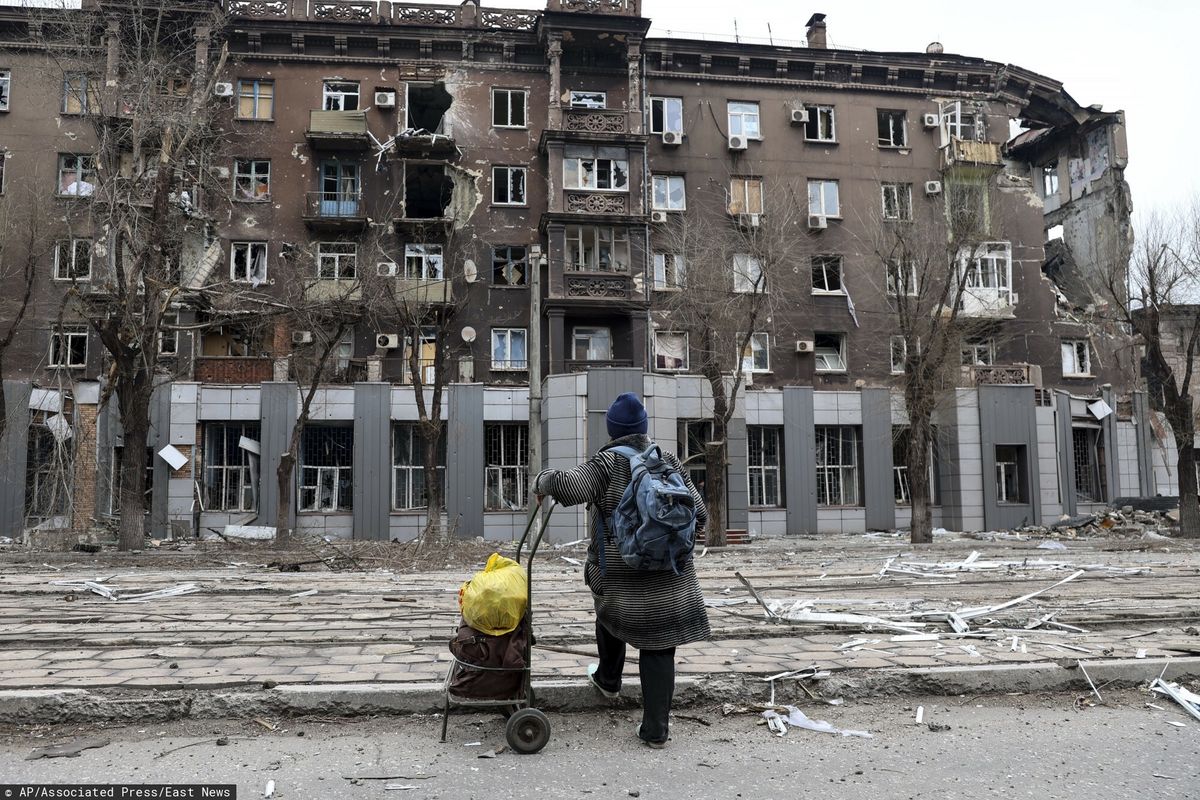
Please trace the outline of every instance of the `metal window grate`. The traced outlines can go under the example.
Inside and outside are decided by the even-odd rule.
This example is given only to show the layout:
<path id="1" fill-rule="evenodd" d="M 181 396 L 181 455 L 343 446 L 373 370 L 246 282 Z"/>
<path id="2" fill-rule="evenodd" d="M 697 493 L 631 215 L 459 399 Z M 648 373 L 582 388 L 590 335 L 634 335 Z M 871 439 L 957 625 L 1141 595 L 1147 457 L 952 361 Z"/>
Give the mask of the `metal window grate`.
<path id="1" fill-rule="evenodd" d="M 749 505 L 754 506 L 776 507 L 781 506 L 780 431 L 777 427 L 757 426 L 748 426 L 748 473 Z"/>
<path id="2" fill-rule="evenodd" d="M 859 504 L 858 447 L 859 431 L 854 426 L 817 426 L 816 431 L 817 478 L 817 494 L 818 506 L 853 506 Z"/>
<path id="3" fill-rule="evenodd" d="M 353 450 L 353 428 L 341 426 L 309 426 L 303 431 L 301 461 L 300 511 L 332 512 L 352 510 L 353 478 L 352 472 Z"/>
<path id="4" fill-rule="evenodd" d="M 528 426 L 524 423 L 488 425 L 485 432 L 486 442 L 486 510 L 519 510 L 525 508 L 527 501 L 528 477 Z"/>

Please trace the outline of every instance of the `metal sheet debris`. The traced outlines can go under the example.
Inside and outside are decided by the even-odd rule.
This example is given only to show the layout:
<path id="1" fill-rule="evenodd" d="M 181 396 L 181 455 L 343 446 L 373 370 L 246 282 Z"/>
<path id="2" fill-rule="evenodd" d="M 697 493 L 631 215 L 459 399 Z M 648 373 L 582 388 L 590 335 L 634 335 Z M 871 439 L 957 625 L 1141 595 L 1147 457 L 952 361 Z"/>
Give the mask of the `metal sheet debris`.
<path id="1" fill-rule="evenodd" d="M 850 737 L 873 738 L 873 734 L 866 731 L 840 729 L 823 720 L 813 720 L 806 716 L 801 710 L 794 706 L 789 705 L 781 708 L 786 712 L 786 716 L 775 710 L 767 710 L 762 712 L 763 717 L 771 729 L 781 736 L 787 733 L 788 726 L 800 728 L 820 733 L 824 733 Z"/>
<path id="2" fill-rule="evenodd" d="M 68 757 L 77 757 L 84 750 L 104 747 L 111 743 L 108 738 L 95 737 L 72 740 L 62 744 L 36 748 L 24 759 L 28 761 L 45 758 Z"/>
<path id="3" fill-rule="evenodd" d="M 1200 721 L 1200 696 L 1175 683 L 1164 681 L 1160 676 L 1150 686 L 1151 690 L 1161 694 L 1167 695 L 1198 721 Z"/>

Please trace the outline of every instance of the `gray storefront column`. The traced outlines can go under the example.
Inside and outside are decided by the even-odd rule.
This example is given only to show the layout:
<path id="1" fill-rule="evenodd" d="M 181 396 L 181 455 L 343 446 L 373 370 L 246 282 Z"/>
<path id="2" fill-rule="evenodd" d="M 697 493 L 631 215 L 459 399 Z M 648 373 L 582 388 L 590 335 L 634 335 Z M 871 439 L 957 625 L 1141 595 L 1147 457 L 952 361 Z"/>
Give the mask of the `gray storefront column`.
<path id="1" fill-rule="evenodd" d="M 448 389 L 447 415 L 447 490 L 446 503 L 448 526 L 460 538 L 484 537 L 485 474 L 486 462 L 484 435 L 484 386 L 480 384 L 453 384 Z"/>
<path id="2" fill-rule="evenodd" d="M 152 396 L 150 408 L 150 427 L 147 438 L 147 445 L 153 452 L 152 459 L 153 467 L 152 471 L 153 487 L 150 506 L 150 533 L 157 538 L 166 538 L 168 534 L 168 507 L 171 466 L 157 453 L 170 443 L 171 388 L 170 383 L 156 387 Z"/>
<path id="3" fill-rule="evenodd" d="M 5 380 L 3 386 L 7 420 L 5 433 L 0 442 L 0 456 L 3 460 L 4 469 L 0 471 L 0 534 L 20 541 L 24 528 L 28 435 L 30 419 L 29 404 L 32 388 L 30 383 Z"/>
<path id="4" fill-rule="evenodd" d="M 891 530 L 896 524 L 890 392 L 887 388 L 862 389 L 860 395 L 864 448 L 864 481 L 865 521 L 867 530 Z"/>
<path id="5" fill-rule="evenodd" d="M 608 407 L 622 393 L 632 392 L 644 401 L 644 383 L 643 370 L 639 368 L 594 368 L 587 371 L 587 454 L 594 454 L 609 441 L 605 417 Z"/>
<path id="6" fill-rule="evenodd" d="M 1119 463 L 1120 453 L 1117 432 L 1117 424 L 1116 401 L 1111 387 L 1107 386 L 1101 390 L 1101 398 L 1113 411 L 1100 421 L 1102 427 L 1106 457 L 1105 472 L 1105 479 L 1108 490 L 1108 501 L 1125 494 L 1120 479 Z M 1131 490 L 1128 494 L 1134 494 Z"/>
<path id="7" fill-rule="evenodd" d="M 123 438 L 117 397 L 114 392 L 99 409 L 97 420 L 96 446 L 98 469 L 96 512 L 98 516 L 111 516 L 113 509 L 117 507 L 117 499 L 112 497 L 114 472 L 113 457 L 113 449 L 122 445 Z"/>
<path id="8" fill-rule="evenodd" d="M 788 534 L 810 533 L 816 530 L 817 519 L 815 460 L 814 393 L 812 387 L 784 387 L 783 392 L 784 439 L 784 462 L 786 513 L 786 529 Z"/>
<path id="9" fill-rule="evenodd" d="M 277 510 L 279 499 L 277 473 L 281 458 L 288 448 L 291 434 L 299 416 L 297 385 L 289 382 L 268 382 L 262 384 L 260 398 L 260 445 L 261 449 L 257 524 L 278 527 Z M 293 471 L 293 498 L 284 527 L 294 527 L 296 502 L 295 493 L 297 464 Z"/>
<path id="10" fill-rule="evenodd" d="M 988 529 L 1001 530 L 1040 524 L 1040 497 L 1035 490 L 1039 484 L 1035 393 L 1033 386 L 986 385 L 978 388 L 980 430 L 983 470 L 984 521 Z M 1021 445 L 1025 447 L 1025 465 L 1027 480 L 1026 503 L 997 503 L 996 466 L 996 445 Z"/>
<path id="11" fill-rule="evenodd" d="M 353 539 L 388 540 L 390 533 L 390 512 L 391 386 L 383 383 L 359 383 L 354 386 L 353 513 Z"/>
<path id="12" fill-rule="evenodd" d="M 1150 424 L 1150 411 L 1146 394 L 1142 392 L 1134 392 L 1132 397 L 1133 405 L 1133 414 L 1136 430 L 1137 455 L 1140 496 L 1148 497 L 1156 495 L 1152 464 L 1152 434 Z"/>
<path id="13" fill-rule="evenodd" d="M 726 492 L 727 502 L 727 527 L 731 529 L 746 529 L 749 523 L 748 504 L 748 441 L 747 424 L 744 416 L 736 416 L 729 421 L 726 434 L 728 463 Z M 741 407 L 744 414 L 744 398 Z"/>
<path id="14" fill-rule="evenodd" d="M 1056 391 L 1056 425 L 1058 436 L 1059 482 L 1064 514 L 1073 518 L 1077 513 L 1077 500 L 1074 475 L 1074 464 L 1071 398 L 1069 393 L 1064 391 Z"/>

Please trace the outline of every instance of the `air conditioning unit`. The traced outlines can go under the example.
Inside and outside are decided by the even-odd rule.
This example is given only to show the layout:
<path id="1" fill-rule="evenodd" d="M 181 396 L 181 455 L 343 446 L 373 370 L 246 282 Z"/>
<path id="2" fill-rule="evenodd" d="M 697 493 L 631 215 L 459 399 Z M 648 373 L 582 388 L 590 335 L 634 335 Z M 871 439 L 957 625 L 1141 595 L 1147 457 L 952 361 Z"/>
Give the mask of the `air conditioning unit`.
<path id="1" fill-rule="evenodd" d="M 396 92 L 390 91 L 378 91 L 374 93 L 374 103 L 377 108 L 395 108 L 396 104 Z"/>
<path id="2" fill-rule="evenodd" d="M 760 226 L 761 219 L 760 214 L 754 213 L 756 214 L 743 214 L 739 215 L 739 222 L 746 227 L 757 228 Z"/>
<path id="3" fill-rule="evenodd" d="M 651 223 L 667 223 L 667 212 L 663 211 L 652 211 L 651 216 Z"/>
<path id="4" fill-rule="evenodd" d="M 792 124 L 797 125 L 806 124 L 809 120 L 809 113 L 807 109 L 801 108 L 792 109 L 790 113 L 790 120 Z"/>
<path id="5" fill-rule="evenodd" d="M 748 142 L 746 136 L 734 135 L 728 136 L 728 149 L 738 151 L 748 149 Z"/>
<path id="6" fill-rule="evenodd" d="M 828 228 L 828 221 L 826 216 L 822 215 L 810 215 L 808 218 L 808 228 L 816 230 L 822 230 Z"/>
<path id="7" fill-rule="evenodd" d="M 926 113 L 922 115 L 922 122 L 923 126 L 926 130 L 938 128 L 940 125 L 940 118 L 938 114 L 934 113 Z"/>
<path id="8" fill-rule="evenodd" d="M 292 331 L 292 343 L 297 345 L 304 344 L 311 344 L 313 341 L 313 335 L 311 331 Z"/>
<path id="9" fill-rule="evenodd" d="M 214 85 L 213 92 L 216 97 L 232 97 L 234 94 L 234 85 L 230 82 L 219 82 Z"/>
<path id="10" fill-rule="evenodd" d="M 928 195 L 939 195 L 942 191 L 942 182 L 937 180 L 925 181 L 925 193 Z"/>
<path id="11" fill-rule="evenodd" d="M 812 353 L 814 350 L 814 340 L 795 340 L 795 353 Z"/>
<path id="12" fill-rule="evenodd" d="M 674 146 L 679 146 L 682 142 L 682 134 L 674 131 L 664 131 L 661 136 L 663 145 Z"/>
<path id="13" fill-rule="evenodd" d="M 377 275 L 380 277 L 395 277 L 398 272 L 398 267 L 396 263 L 392 262 L 377 262 Z"/>
<path id="14" fill-rule="evenodd" d="M 376 345 L 377 349 L 397 349 L 400 345 L 400 336 L 397 334 L 378 334 L 376 338 Z"/>

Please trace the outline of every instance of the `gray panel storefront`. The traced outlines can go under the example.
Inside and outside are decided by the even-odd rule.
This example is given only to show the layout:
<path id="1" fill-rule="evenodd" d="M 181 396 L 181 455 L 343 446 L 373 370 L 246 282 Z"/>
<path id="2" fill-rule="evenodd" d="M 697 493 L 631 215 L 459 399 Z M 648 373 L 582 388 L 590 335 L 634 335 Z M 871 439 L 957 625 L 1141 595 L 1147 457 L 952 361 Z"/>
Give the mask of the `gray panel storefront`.
<path id="1" fill-rule="evenodd" d="M 1140 496 L 1152 496 L 1156 494 L 1154 483 L 1152 461 L 1152 440 L 1150 424 L 1150 411 L 1145 392 L 1133 392 L 1133 417 L 1136 428 L 1137 456 Z"/>
<path id="2" fill-rule="evenodd" d="M 168 533 L 168 514 L 169 484 L 171 473 L 170 465 L 158 455 L 159 451 L 170 443 L 171 386 L 167 384 L 155 388 L 152 396 L 150 410 L 150 428 L 147 439 L 147 445 L 154 451 L 153 460 L 153 491 L 150 509 L 150 532 L 157 537 L 166 537 Z"/>
<path id="3" fill-rule="evenodd" d="M 789 534 L 811 533 L 817 529 L 817 517 L 815 463 L 814 391 L 811 387 L 784 387 L 783 392 L 784 439 L 784 469 L 786 485 L 786 529 Z"/>
<path id="4" fill-rule="evenodd" d="M 262 384 L 260 399 L 260 422 L 261 450 L 258 507 L 258 525 L 277 526 L 277 510 L 279 499 L 278 483 L 276 478 L 281 456 L 288 448 L 290 436 L 298 417 L 298 404 L 297 387 L 294 383 L 270 382 Z M 289 518 L 285 527 L 293 527 L 295 517 L 295 491 L 293 487 L 293 501 L 289 506 Z"/>
<path id="5" fill-rule="evenodd" d="M 885 387 L 861 390 L 861 403 L 863 443 L 865 522 L 868 530 L 891 530 L 896 524 L 895 492 L 894 488 L 891 410 L 890 393 Z"/>
<path id="6" fill-rule="evenodd" d="M 748 503 L 749 499 L 748 478 L 748 444 L 747 425 L 744 417 L 737 416 L 730 420 L 727 429 L 727 454 L 728 458 L 727 481 L 727 527 L 733 529 L 747 529 L 749 522 Z"/>
<path id="7" fill-rule="evenodd" d="M 26 481 L 26 466 L 30 417 L 29 404 L 32 388 L 30 383 L 5 380 L 3 386 L 7 415 L 6 431 L 0 442 L 0 457 L 6 467 L 0 471 L 0 534 L 19 541 L 24 529 Z"/>
<path id="8" fill-rule="evenodd" d="M 594 454 L 609 441 L 605 419 L 605 415 L 609 406 L 621 393 L 632 392 L 644 401 L 644 385 L 643 370 L 639 368 L 594 368 L 587 371 L 587 397 L 587 454 Z"/>
<path id="9" fill-rule="evenodd" d="M 1074 474 L 1075 470 L 1074 461 L 1071 399 L 1069 393 L 1059 390 L 1056 394 L 1056 426 L 1058 439 L 1059 471 L 1059 483 L 1064 515 L 1074 517 L 1077 513 L 1077 498 Z"/>
<path id="10" fill-rule="evenodd" d="M 484 536 L 485 472 L 486 457 L 484 441 L 484 386 L 480 384 L 453 384 L 448 389 L 447 415 L 447 490 L 446 505 L 448 526 L 458 537 L 471 538 Z"/>
<path id="11" fill-rule="evenodd" d="M 354 386 L 353 513 L 353 538 L 358 539 L 388 540 L 390 534 L 391 474 L 391 385 L 379 383 L 359 383 Z"/>
<path id="12" fill-rule="evenodd" d="M 1119 459 L 1119 446 L 1117 432 L 1117 415 L 1116 410 L 1117 404 L 1111 387 L 1104 387 L 1101 392 L 1101 397 L 1112 411 L 1100 421 L 1103 433 L 1106 457 L 1105 462 L 1105 479 L 1108 490 L 1107 500 L 1111 501 L 1115 497 L 1136 493 L 1135 487 L 1129 487 L 1130 491 L 1125 492 L 1120 482 Z"/>
<path id="13" fill-rule="evenodd" d="M 979 386 L 979 412 L 983 470 L 984 518 L 987 529 L 1002 530 L 1040 523 L 1040 504 L 1033 501 L 1039 496 L 1035 391 L 1033 386 L 1005 386 Z M 997 469 L 999 453 L 1016 458 L 1016 479 L 1023 484 L 1019 500 L 1002 501 L 999 495 L 999 478 L 1002 471 Z M 1012 491 L 1009 498 L 1017 495 Z"/>

